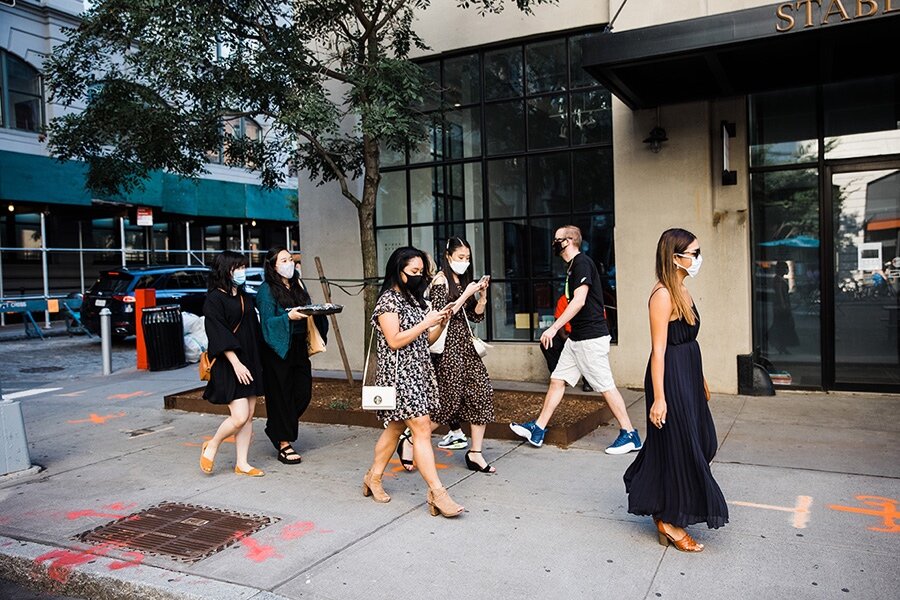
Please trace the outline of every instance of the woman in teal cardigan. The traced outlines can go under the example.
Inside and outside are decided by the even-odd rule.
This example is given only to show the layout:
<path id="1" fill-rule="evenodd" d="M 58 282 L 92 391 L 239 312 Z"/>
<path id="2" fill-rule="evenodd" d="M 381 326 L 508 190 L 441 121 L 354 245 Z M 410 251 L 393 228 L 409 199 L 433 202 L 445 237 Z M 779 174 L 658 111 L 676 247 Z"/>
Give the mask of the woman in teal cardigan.
<path id="1" fill-rule="evenodd" d="M 307 344 L 308 316 L 296 308 L 310 304 L 310 296 L 302 284 L 291 254 L 285 247 L 276 247 L 269 250 L 265 259 L 265 281 L 259 288 L 256 299 L 264 342 L 261 353 L 267 417 L 265 431 L 277 452 L 278 460 L 285 464 L 299 464 L 302 459 L 292 446 L 298 436 L 298 420 L 310 403 L 312 394 L 312 376 Z M 328 327 L 326 317 L 318 316 L 313 319 L 324 340 Z"/>

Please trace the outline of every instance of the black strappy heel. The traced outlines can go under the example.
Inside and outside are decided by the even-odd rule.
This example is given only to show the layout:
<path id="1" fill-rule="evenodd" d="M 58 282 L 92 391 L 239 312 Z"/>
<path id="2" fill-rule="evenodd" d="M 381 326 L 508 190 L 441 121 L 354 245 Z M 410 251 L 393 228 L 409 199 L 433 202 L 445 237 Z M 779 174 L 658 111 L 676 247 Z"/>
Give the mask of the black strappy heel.
<path id="1" fill-rule="evenodd" d="M 414 469 L 414 461 L 404 459 L 403 454 L 404 443 L 408 443 L 412 444 L 409 433 L 403 433 L 399 439 L 397 449 L 397 454 L 403 468 L 408 472 L 412 472 Z"/>
<path id="2" fill-rule="evenodd" d="M 469 454 L 474 453 L 481 454 L 481 451 L 468 450 L 465 455 L 465 462 L 468 469 L 472 471 L 484 473 L 496 473 L 496 469 L 489 464 L 483 467 L 473 461 L 469 458 Z"/>
<path id="3" fill-rule="evenodd" d="M 290 465 L 302 463 L 302 456 L 296 452 L 290 444 L 286 445 L 288 446 L 280 447 L 279 446 L 277 458 L 281 463 Z M 290 459 L 294 456 L 297 456 L 297 459 Z"/>

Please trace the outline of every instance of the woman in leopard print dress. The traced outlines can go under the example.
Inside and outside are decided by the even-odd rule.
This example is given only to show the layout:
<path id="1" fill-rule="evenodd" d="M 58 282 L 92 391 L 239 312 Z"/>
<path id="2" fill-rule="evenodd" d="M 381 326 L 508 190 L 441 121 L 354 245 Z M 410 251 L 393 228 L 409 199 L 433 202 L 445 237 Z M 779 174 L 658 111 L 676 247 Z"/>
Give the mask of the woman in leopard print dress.
<path id="1" fill-rule="evenodd" d="M 439 402 L 434 372 L 429 356 L 428 345 L 438 338 L 450 314 L 450 310 L 427 310 L 423 296 L 429 282 L 424 274 L 426 257 L 422 251 L 411 247 L 403 247 L 394 251 L 388 261 L 382 288 L 372 319 L 377 345 L 377 365 L 375 386 L 396 386 L 396 409 L 378 412 L 377 417 L 385 422 L 385 428 L 375 446 L 373 462 L 363 481 L 363 495 L 372 495 L 377 502 L 391 501 L 382 486 L 382 477 L 404 428 L 409 426 L 414 438 L 414 458 L 420 473 L 428 485 L 427 501 L 432 515 L 441 514 L 446 517 L 455 517 L 465 509 L 452 500 L 438 477 L 433 450 L 430 443 L 432 426 L 429 414 L 437 408 Z"/>
<path id="2" fill-rule="evenodd" d="M 471 448 L 466 454 L 466 465 L 470 470 L 491 473 L 496 471 L 481 455 L 486 425 L 494 420 L 493 389 L 486 367 L 473 346 L 469 324 L 484 321 L 488 280 L 472 282 L 471 247 L 463 238 L 453 237 L 448 240 L 440 274 L 433 280 L 430 295 L 433 306 L 442 306 L 451 301 L 457 309 L 448 323 L 444 351 L 437 356 L 435 369 L 440 393 L 440 405 L 430 416 L 436 424 L 467 422 L 471 425 Z"/>

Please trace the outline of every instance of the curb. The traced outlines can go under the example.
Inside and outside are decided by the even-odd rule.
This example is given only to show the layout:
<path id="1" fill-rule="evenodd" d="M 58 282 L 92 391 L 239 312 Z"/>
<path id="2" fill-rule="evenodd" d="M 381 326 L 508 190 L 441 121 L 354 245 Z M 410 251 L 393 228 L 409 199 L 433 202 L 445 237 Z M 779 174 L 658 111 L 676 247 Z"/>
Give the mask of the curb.
<path id="1" fill-rule="evenodd" d="M 52 593 L 72 595 L 97 600 L 111 600 L 139 598 L 149 600 L 288 600 L 286 597 L 267 591 L 128 561 L 124 559 L 100 555 L 104 551 L 97 547 L 58 547 L 0 536 L 0 576 L 30 588 Z"/>

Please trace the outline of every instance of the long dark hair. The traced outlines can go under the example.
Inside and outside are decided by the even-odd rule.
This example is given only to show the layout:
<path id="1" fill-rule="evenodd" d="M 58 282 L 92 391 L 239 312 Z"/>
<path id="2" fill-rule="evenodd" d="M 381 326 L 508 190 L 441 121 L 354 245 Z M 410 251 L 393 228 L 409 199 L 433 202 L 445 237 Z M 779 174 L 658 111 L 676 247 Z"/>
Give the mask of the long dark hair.
<path id="1" fill-rule="evenodd" d="M 396 286 L 404 297 L 412 304 L 425 310 L 426 306 L 423 294 L 424 288 L 418 293 L 413 293 L 402 279 L 400 273 L 411 260 L 419 257 L 423 262 L 423 267 L 427 265 L 427 256 L 423 251 L 413 247 L 400 247 L 393 252 L 389 258 L 386 266 L 384 280 L 379 295 Z M 427 278 L 427 273 L 423 268 L 423 277 Z"/>
<path id="2" fill-rule="evenodd" d="M 246 268 L 248 264 L 247 258 L 242 254 L 237 251 L 226 250 L 215 256 L 212 264 L 208 279 L 208 292 L 216 289 L 220 289 L 230 294 L 233 286 L 232 271 L 237 268 Z"/>
<path id="3" fill-rule="evenodd" d="M 673 305 L 674 315 L 678 318 L 683 318 L 689 325 L 694 325 L 696 321 L 695 316 L 690 303 L 679 287 L 677 275 L 678 269 L 673 262 L 675 254 L 682 254 L 697 237 L 687 230 L 677 228 L 667 229 L 662 233 L 657 246 L 655 271 L 657 278 L 662 285 L 668 289 Z"/>
<path id="4" fill-rule="evenodd" d="M 472 250 L 470 244 L 464 239 L 460 237 L 452 237 L 447 240 L 446 250 L 441 259 L 441 269 L 446 276 L 448 288 L 448 301 L 452 302 L 459 298 L 462 292 L 473 280 L 473 269 L 471 261 Z M 452 269 L 450 265 L 449 257 L 461 247 L 467 248 L 470 253 L 470 264 L 467 270 L 461 275 L 456 275 L 459 279 L 459 285 L 455 282 L 454 277 L 455 273 Z M 474 309 L 475 302 L 474 295 L 467 300 L 466 305 L 470 310 Z"/>
<path id="5" fill-rule="evenodd" d="M 270 288 L 272 294 L 277 303 L 283 308 L 290 308 L 310 304 L 311 300 L 310 295 L 300 282 L 296 269 L 290 279 L 290 289 L 285 288 L 281 275 L 276 271 L 275 266 L 278 255 L 283 251 L 289 251 L 283 246 L 275 246 L 268 250 L 264 262 L 264 277 Z"/>

